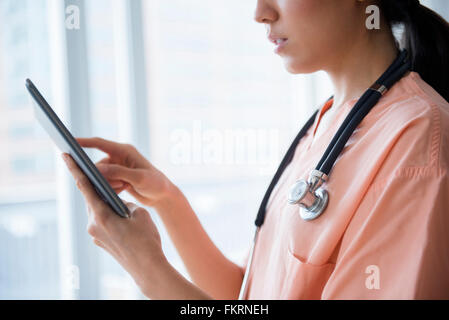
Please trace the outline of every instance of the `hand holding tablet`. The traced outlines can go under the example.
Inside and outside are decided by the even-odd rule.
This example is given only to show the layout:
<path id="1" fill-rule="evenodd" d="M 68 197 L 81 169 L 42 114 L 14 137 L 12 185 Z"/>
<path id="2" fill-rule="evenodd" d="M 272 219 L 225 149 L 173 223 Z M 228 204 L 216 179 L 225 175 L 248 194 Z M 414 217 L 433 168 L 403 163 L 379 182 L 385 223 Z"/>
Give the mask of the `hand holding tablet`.
<path id="1" fill-rule="evenodd" d="M 209 298 L 205 293 L 185 279 L 168 262 L 162 249 L 160 234 L 150 215 L 146 210 L 131 203 L 123 203 L 108 181 L 114 184 L 119 192 L 123 189 L 122 183 L 131 194 L 142 203 L 159 209 L 171 201 L 168 196 L 173 190 L 177 190 L 165 175 L 154 167 L 133 147 L 97 138 L 80 139 L 76 140 L 63 124 L 30 80 L 25 83 L 36 104 L 36 117 L 63 153 L 63 158 L 86 202 L 89 208 L 88 223 L 88 232 L 92 237 L 95 244 L 108 252 L 127 270 L 143 293 L 151 299 L 162 299 L 173 298 L 184 299 L 189 298 L 200 299 Z M 95 148 L 106 152 L 108 157 L 99 162 L 97 168 L 83 151 L 81 145 L 88 148 Z M 101 173 L 102 169 L 106 178 Z"/>

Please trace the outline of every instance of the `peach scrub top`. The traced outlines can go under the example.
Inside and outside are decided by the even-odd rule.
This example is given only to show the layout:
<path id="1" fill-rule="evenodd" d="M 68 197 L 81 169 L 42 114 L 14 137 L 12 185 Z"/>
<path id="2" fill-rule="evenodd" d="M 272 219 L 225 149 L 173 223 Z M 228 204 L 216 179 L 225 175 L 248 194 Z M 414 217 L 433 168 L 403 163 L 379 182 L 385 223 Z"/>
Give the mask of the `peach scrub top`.
<path id="1" fill-rule="evenodd" d="M 307 179 L 310 172 L 317 165 L 325 150 L 357 99 L 346 102 L 338 111 L 328 129 L 311 144 L 323 114 L 332 107 L 332 100 L 322 106 L 314 123 L 297 147 L 293 159 L 284 172 L 272 193 L 267 206 L 265 224 L 261 227 L 254 251 L 253 263 L 249 278 L 247 299 L 408 299 L 449 298 L 449 181 L 448 176 L 449 154 L 449 104 L 415 72 L 410 72 L 389 90 L 363 120 L 348 141 L 330 173 L 328 182 L 323 185 L 329 192 L 329 203 L 323 214 L 315 220 L 305 221 L 299 216 L 299 206 L 287 204 L 287 192 L 298 179 Z"/>

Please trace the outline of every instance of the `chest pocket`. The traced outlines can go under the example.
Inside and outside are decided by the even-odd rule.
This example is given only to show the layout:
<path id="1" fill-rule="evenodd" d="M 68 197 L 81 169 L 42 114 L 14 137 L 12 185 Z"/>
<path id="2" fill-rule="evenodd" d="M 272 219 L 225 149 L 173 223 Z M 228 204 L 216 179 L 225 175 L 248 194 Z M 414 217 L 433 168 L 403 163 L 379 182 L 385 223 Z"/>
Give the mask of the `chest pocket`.
<path id="1" fill-rule="evenodd" d="M 286 266 L 287 270 L 286 274 L 287 276 L 284 283 L 281 294 L 280 299 L 296 300 L 299 299 L 310 299 L 314 300 L 321 299 L 321 296 L 323 289 L 327 282 L 335 267 L 335 263 L 326 263 L 322 265 L 313 265 L 305 262 L 299 257 L 298 257 L 289 249 Z"/>

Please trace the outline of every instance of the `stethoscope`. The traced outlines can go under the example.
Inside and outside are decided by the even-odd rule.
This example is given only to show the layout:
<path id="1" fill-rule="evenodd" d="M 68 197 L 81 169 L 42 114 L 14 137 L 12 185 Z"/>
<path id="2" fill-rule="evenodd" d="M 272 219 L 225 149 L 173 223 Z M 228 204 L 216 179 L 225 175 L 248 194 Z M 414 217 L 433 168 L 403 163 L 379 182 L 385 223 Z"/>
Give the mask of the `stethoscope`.
<path id="1" fill-rule="evenodd" d="M 349 139 L 357 127 L 385 93 L 410 70 L 411 65 L 409 60 L 407 51 L 403 50 L 395 60 L 379 79 L 364 93 L 354 106 L 338 130 L 315 169 L 310 172 L 308 180 L 298 180 L 291 188 L 287 197 L 287 202 L 292 205 L 299 205 L 300 208 L 299 213 L 301 218 L 307 221 L 313 220 L 317 218 L 323 213 L 327 206 L 329 199 L 329 194 L 323 187 L 323 183 L 327 182 L 329 178 L 329 174 L 335 162 Z M 254 254 L 254 249 L 256 245 L 259 231 L 264 222 L 267 204 L 270 196 L 275 186 L 286 168 L 292 160 L 297 146 L 314 122 L 319 111 L 318 109 L 307 122 L 298 134 L 289 148 L 274 176 L 261 202 L 255 222 L 256 229 L 249 255 L 247 266 L 239 296 L 239 300 L 246 298 L 248 287 L 248 280 Z"/>

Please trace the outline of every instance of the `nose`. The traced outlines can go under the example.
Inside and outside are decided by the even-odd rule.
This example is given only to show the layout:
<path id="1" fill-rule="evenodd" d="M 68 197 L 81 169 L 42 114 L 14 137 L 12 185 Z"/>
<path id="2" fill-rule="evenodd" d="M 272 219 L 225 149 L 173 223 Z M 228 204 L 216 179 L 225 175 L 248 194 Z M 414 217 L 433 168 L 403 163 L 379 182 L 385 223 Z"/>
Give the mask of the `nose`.
<path id="1" fill-rule="evenodd" d="M 256 9 L 254 15 L 254 20 L 259 23 L 263 23 L 268 24 L 273 22 L 278 19 L 278 15 L 276 11 L 268 2 L 271 2 L 268 0 L 257 0 L 257 4 Z"/>

